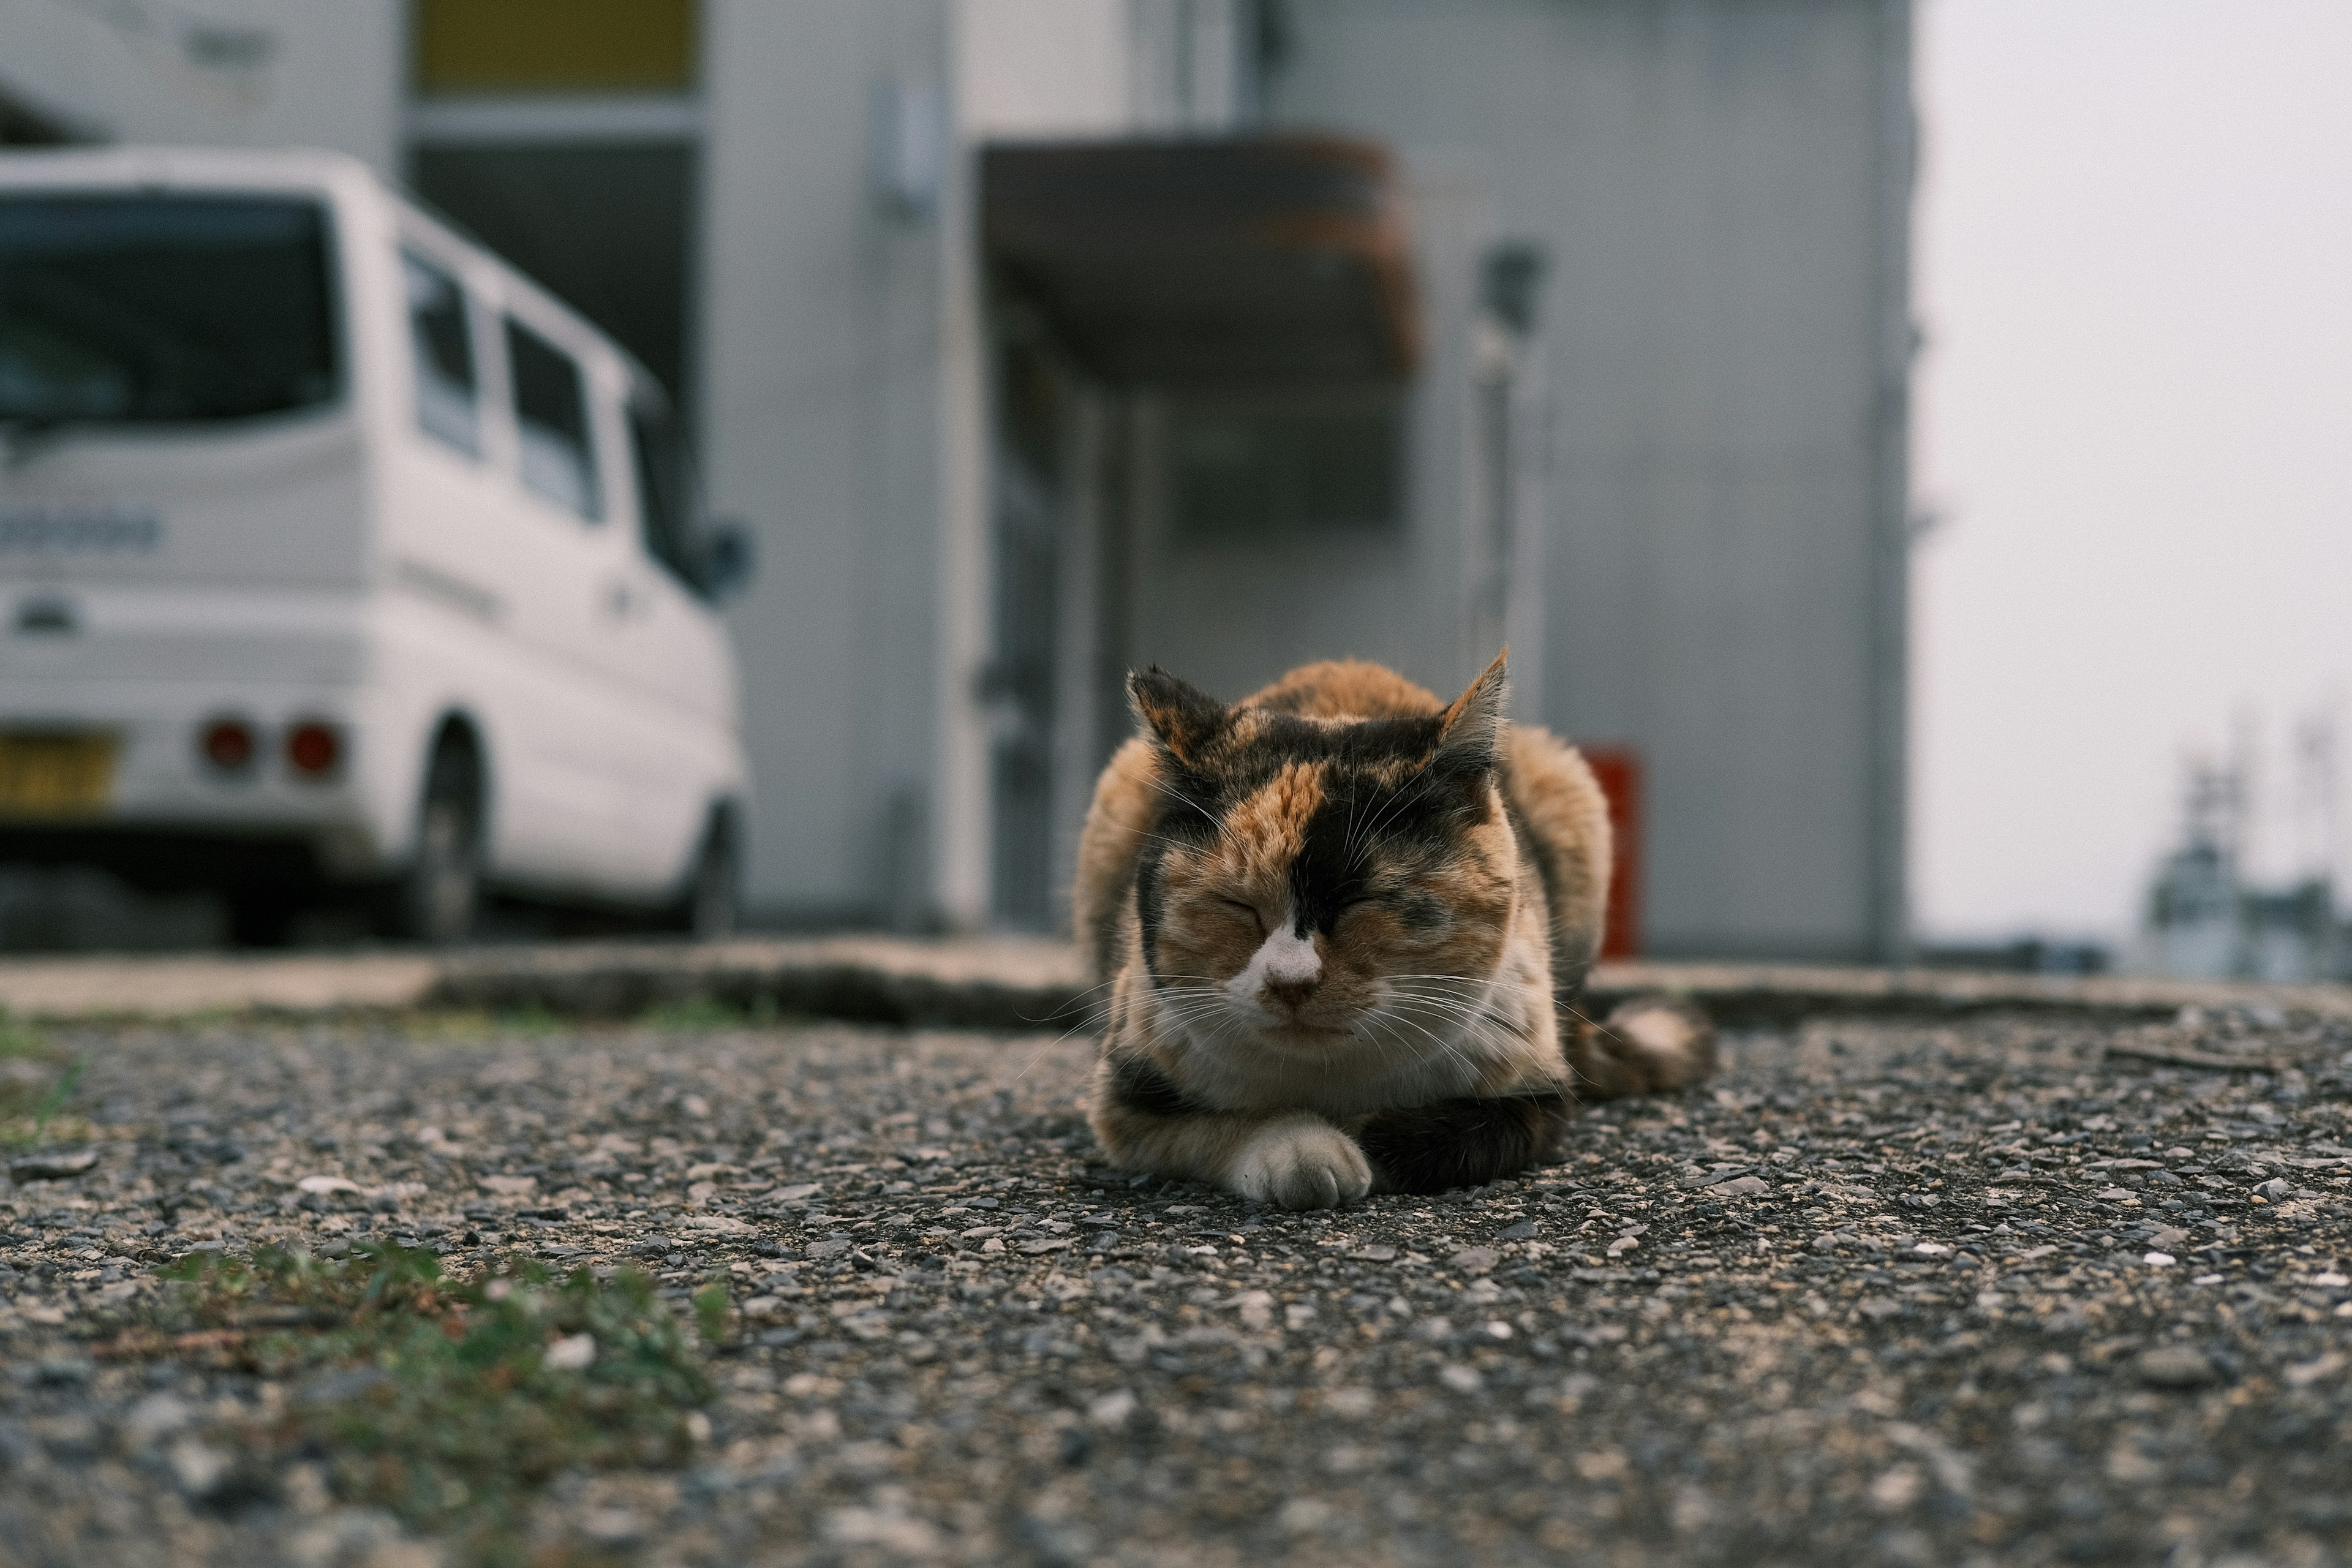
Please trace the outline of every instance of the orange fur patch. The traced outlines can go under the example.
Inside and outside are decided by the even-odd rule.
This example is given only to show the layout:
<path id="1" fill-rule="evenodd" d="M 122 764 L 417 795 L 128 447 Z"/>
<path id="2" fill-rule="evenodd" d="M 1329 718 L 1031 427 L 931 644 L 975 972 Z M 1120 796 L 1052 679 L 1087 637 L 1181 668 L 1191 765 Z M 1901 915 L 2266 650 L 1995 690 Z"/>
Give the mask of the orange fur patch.
<path id="1" fill-rule="evenodd" d="M 1244 706 L 1271 709 L 1313 718 L 1358 718 L 1422 716 L 1441 712 L 1445 705 L 1429 690 L 1379 665 L 1353 659 L 1318 662 L 1299 668 L 1244 700 Z"/>
<path id="2" fill-rule="evenodd" d="M 1289 866 L 1303 847 L 1307 825 L 1324 799 L 1323 764 L 1294 762 L 1284 766 L 1271 780 L 1237 804 L 1224 817 L 1231 841 L 1242 857 L 1241 879 L 1246 883 L 1278 880 L 1286 877 Z"/>

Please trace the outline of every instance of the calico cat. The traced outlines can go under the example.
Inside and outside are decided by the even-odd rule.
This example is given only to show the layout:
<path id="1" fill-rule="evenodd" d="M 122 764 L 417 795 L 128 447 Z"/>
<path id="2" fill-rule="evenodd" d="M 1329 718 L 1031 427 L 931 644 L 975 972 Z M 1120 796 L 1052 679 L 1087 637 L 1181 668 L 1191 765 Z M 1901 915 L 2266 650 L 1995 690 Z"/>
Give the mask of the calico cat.
<path id="1" fill-rule="evenodd" d="M 1579 1100 L 1685 1087 L 1713 1068 L 1713 1035 L 1703 1016 L 1664 999 L 1631 1003 L 1595 1026 L 1575 1005 L 1600 945 L 1612 851 L 1604 798 L 1581 756 L 1544 730 L 1505 722 L 1506 661 L 1500 657 L 1451 705 L 1382 667 L 1353 660 L 1307 665 L 1231 708 L 1156 668 L 1129 678 L 1143 731 L 1122 746 L 1099 780 L 1081 838 L 1074 910 L 1110 997 L 1089 1114 L 1103 1148 L 1120 1167 L 1203 1181 L 1291 1209 L 1335 1206 L 1376 1191 L 1434 1192 L 1508 1175 L 1549 1156 Z"/>

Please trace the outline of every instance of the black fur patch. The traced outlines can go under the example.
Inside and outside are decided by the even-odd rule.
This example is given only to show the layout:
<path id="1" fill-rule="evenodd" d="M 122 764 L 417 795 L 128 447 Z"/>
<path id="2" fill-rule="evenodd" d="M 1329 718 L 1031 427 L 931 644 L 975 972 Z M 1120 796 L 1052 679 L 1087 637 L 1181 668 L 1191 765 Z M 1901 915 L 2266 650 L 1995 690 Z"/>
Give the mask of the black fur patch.
<path id="1" fill-rule="evenodd" d="M 1169 1077 L 1148 1060 L 1136 1056 L 1123 1056 L 1113 1059 L 1110 1091 L 1118 1105 L 1142 1114 L 1159 1117 L 1174 1117 L 1196 1113 L 1201 1108 L 1192 1102 Z"/>
<path id="2" fill-rule="evenodd" d="M 1392 1189 L 1426 1194 L 1483 1184 L 1522 1171 L 1550 1153 L 1573 1114 L 1572 1103 L 1565 1094 L 1539 1094 L 1481 1099 L 1458 1099 L 1376 1113 L 1357 1135 L 1365 1154 Z"/>
<path id="3" fill-rule="evenodd" d="M 1147 973 L 1157 975 L 1157 941 L 1161 921 L 1161 900 L 1159 884 L 1160 848 L 1153 845 L 1147 847 L 1138 863 L 1133 889 L 1142 956 Z"/>
<path id="4" fill-rule="evenodd" d="M 1363 892 L 1370 858 L 1350 842 L 1349 814 L 1343 803 L 1326 799 L 1307 820 L 1300 850 L 1289 868 L 1288 879 L 1297 935 L 1304 936 L 1313 931 L 1330 932 L 1341 910 Z"/>

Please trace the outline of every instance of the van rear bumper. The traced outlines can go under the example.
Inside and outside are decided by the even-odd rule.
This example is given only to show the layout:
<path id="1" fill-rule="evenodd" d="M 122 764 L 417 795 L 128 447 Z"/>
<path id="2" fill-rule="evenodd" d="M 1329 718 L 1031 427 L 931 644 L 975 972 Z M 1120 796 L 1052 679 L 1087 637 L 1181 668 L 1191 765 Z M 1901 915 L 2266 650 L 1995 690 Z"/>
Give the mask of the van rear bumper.
<path id="1" fill-rule="evenodd" d="M 0 668 L 0 737 L 43 736 L 105 742 L 112 759 L 101 798 L 67 815 L 0 810 L 0 860 L 102 864 L 139 881 L 122 864 L 156 851 L 172 863 L 228 864 L 273 846 L 299 845 L 323 881 L 363 881 L 387 875 L 404 850 L 402 816 L 414 789 L 406 730 L 378 686 L 286 680 L 76 679 Z M 331 727 L 341 752 L 319 774 L 301 774 L 288 760 L 288 738 L 294 726 L 312 721 Z M 247 765 L 224 768 L 207 760 L 202 738 L 207 724 L 231 719 L 247 727 L 256 751 Z"/>
<path id="2" fill-rule="evenodd" d="M 318 896 L 352 885 L 346 860 L 323 836 L 276 827 L 239 833 L 216 826 L 158 826 L 107 822 L 50 825 L 0 824 L 0 865 L 96 868 L 149 893 L 257 889 Z"/>

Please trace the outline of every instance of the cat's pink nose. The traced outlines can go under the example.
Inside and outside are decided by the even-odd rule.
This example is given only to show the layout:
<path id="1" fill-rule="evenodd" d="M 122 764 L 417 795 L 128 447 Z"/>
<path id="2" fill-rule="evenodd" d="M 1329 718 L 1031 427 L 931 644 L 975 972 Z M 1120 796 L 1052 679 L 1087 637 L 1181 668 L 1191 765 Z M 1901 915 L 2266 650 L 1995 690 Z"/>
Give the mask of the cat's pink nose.
<path id="1" fill-rule="evenodd" d="M 1304 1005 L 1313 995 L 1319 984 L 1319 976 L 1307 976 L 1294 978 L 1268 978 L 1262 984 L 1263 994 L 1284 1005 L 1295 1009 Z"/>

